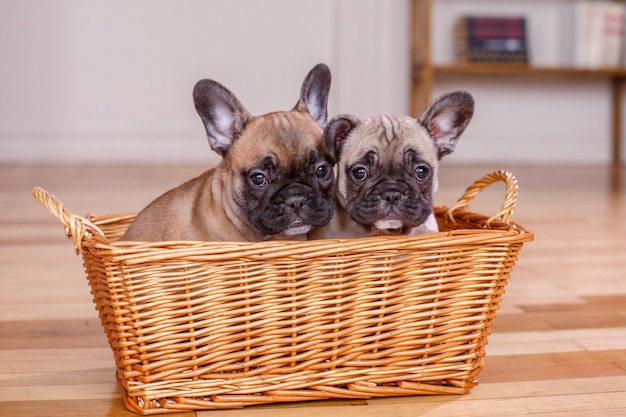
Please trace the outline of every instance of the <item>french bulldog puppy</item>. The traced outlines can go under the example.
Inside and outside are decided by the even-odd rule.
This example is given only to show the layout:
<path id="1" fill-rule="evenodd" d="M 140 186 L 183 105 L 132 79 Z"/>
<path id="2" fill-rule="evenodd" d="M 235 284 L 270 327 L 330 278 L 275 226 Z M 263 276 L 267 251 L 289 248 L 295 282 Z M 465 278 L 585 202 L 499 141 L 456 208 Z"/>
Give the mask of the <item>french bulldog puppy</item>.
<path id="1" fill-rule="evenodd" d="M 299 101 L 291 111 L 274 112 L 253 117 L 229 90 L 216 81 L 205 79 L 195 85 L 193 95 L 196 109 L 206 129 L 211 148 L 223 158 L 217 166 L 160 196 L 139 213 L 122 238 L 128 241 L 173 241 L 188 240 L 211 241 L 262 241 L 272 239 L 303 240 L 312 228 L 326 225 L 332 217 L 334 206 L 333 148 L 322 141 L 322 133 L 327 121 L 327 105 L 331 79 L 330 69 L 325 64 L 318 64 L 307 75 L 302 85 Z"/>
<path id="2" fill-rule="evenodd" d="M 442 96 L 433 101 L 417 119 L 407 116 L 376 115 L 360 119 L 352 115 L 339 115 L 330 120 L 324 132 L 324 141 L 335 143 L 336 175 L 336 204 L 334 217 L 327 226 L 311 231 L 309 239 L 330 238 L 347 238 L 383 235 L 412 235 L 439 231 L 433 212 L 433 199 L 438 186 L 438 165 L 442 157 L 454 151 L 457 142 L 472 118 L 474 109 L 474 99 L 468 92 L 456 91 Z"/>

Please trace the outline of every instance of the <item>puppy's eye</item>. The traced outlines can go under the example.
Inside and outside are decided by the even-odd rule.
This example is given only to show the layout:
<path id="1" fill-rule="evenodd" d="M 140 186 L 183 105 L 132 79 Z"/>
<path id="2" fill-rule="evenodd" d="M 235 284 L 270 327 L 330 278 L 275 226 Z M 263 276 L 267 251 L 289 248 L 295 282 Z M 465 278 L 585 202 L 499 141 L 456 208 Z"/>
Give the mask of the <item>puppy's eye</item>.
<path id="1" fill-rule="evenodd" d="M 328 164 L 324 163 L 317 167 L 316 174 L 317 178 L 323 179 L 327 179 L 330 175 L 332 173 L 332 169 L 331 168 Z"/>
<path id="2" fill-rule="evenodd" d="M 429 176 L 430 172 L 430 168 L 428 166 L 424 165 L 420 165 L 416 167 L 415 171 L 415 175 L 417 179 L 417 180 L 422 181 L 426 180 Z"/>
<path id="3" fill-rule="evenodd" d="M 268 182 L 266 176 L 262 173 L 254 173 L 249 177 L 251 182 L 255 185 L 261 187 L 267 186 Z"/>
<path id="4" fill-rule="evenodd" d="M 355 167 L 351 172 L 352 177 L 357 181 L 361 181 L 365 180 L 367 176 L 367 172 L 366 168 L 362 167 Z"/>

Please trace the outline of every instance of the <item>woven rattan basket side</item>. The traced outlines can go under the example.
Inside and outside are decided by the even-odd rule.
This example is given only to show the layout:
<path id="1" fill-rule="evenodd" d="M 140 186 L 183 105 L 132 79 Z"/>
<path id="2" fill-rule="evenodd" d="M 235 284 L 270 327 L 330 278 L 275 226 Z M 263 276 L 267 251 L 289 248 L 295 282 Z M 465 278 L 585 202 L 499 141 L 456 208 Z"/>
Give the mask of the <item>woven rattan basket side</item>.
<path id="1" fill-rule="evenodd" d="M 498 171 L 475 182 L 451 210 L 441 206 L 435 209 L 441 232 L 422 236 L 288 242 L 235 243 L 231 242 L 172 242 L 138 243 L 116 241 L 133 219 L 134 214 L 79 217 L 66 210 L 58 200 L 40 188 L 33 190 L 35 197 L 63 223 L 82 256 L 94 301 L 115 358 L 118 381 L 126 407 L 138 413 L 147 414 L 242 407 L 255 404 L 335 398 L 365 398 L 381 396 L 466 393 L 475 385 L 483 364 L 486 343 L 508 280 L 523 243 L 531 241 L 534 236 L 510 220 L 517 196 L 517 182 L 509 173 Z M 476 195 L 493 182 L 505 181 L 506 197 L 500 212 L 493 218 L 470 212 L 469 206 Z"/>

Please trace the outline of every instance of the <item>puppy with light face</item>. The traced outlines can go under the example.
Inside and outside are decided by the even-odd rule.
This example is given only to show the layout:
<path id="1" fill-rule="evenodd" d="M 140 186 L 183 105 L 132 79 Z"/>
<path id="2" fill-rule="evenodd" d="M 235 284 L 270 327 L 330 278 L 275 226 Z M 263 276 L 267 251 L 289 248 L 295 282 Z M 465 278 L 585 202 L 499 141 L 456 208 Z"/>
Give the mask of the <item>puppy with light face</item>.
<path id="1" fill-rule="evenodd" d="M 438 187 L 438 168 L 441 158 L 454 151 L 457 142 L 472 118 L 474 107 L 474 100 L 468 92 L 458 91 L 443 96 L 433 101 L 417 119 L 405 116 L 376 115 L 361 119 L 351 115 L 340 115 L 333 118 L 328 124 L 324 132 L 324 143 L 334 144 L 336 164 L 336 204 L 334 217 L 326 227 L 314 230 L 309 234 L 309 238 L 343 238 L 385 235 L 412 235 L 439 231 L 433 212 L 433 199 Z"/>

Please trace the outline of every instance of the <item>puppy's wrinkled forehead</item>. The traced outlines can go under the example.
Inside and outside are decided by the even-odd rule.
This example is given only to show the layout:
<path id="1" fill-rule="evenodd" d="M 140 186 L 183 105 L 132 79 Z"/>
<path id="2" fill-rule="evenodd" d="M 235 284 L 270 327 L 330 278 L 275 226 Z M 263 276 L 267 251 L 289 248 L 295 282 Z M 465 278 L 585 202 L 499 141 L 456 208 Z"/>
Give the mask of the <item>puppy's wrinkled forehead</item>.
<path id="1" fill-rule="evenodd" d="M 376 115 L 362 119 L 362 121 L 349 135 L 344 146 L 344 154 L 341 159 L 347 163 L 352 163 L 361 158 L 366 154 L 374 151 L 379 158 L 402 161 L 402 156 L 409 150 L 413 150 L 423 159 L 434 164 L 438 158 L 436 149 L 433 141 L 424 127 L 419 124 L 416 119 L 409 116 L 395 115 Z"/>
<path id="2" fill-rule="evenodd" d="M 271 155 L 274 164 L 279 168 L 295 167 L 299 166 L 304 169 L 304 163 L 310 159 L 312 153 L 321 157 L 325 154 L 322 142 L 322 128 L 315 123 L 307 114 L 295 111 L 288 112 L 277 112 L 255 117 L 249 122 L 241 136 L 236 141 L 232 149 L 232 160 L 237 169 L 245 169 L 253 166 Z"/>

